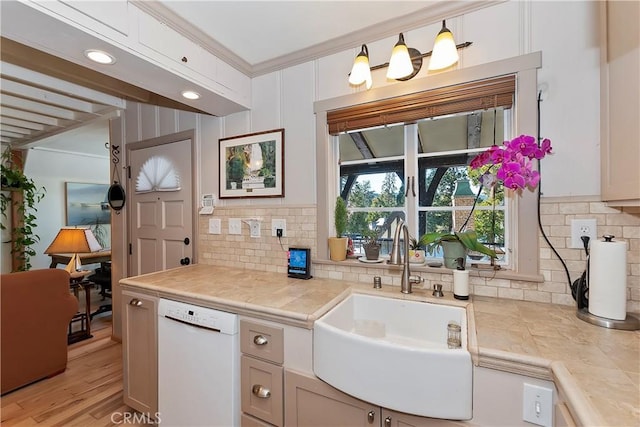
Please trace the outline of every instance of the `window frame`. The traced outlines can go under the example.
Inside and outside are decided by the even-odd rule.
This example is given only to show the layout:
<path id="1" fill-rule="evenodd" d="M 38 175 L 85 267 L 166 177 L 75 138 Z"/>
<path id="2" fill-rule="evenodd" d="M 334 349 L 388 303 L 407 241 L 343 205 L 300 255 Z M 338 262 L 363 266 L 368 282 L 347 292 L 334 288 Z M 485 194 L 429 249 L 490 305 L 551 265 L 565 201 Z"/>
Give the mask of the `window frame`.
<path id="1" fill-rule="evenodd" d="M 535 52 L 529 54 L 507 59 L 437 74 L 426 77 L 330 99 L 314 102 L 314 111 L 316 115 L 317 209 L 317 242 L 316 253 L 319 260 L 329 260 L 327 242 L 333 230 L 333 205 L 338 194 L 338 154 L 335 139 L 330 136 L 326 113 L 333 110 L 424 92 L 426 88 L 437 90 L 448 86 L 473 82 L 512 74 L 516 76 L 515 101 L 513 106 L 514 124 L 514 134 L 537 135 L 537 69 L 541 67 L 542 52 Z M 528 276 L 535 280 L 539 280 L 539 253 L 536 192 L 524 191 L 520 197 L 514 197 L 512 248 L 516 251 L 513 256 L 513 271 L 524 279 Z"/>

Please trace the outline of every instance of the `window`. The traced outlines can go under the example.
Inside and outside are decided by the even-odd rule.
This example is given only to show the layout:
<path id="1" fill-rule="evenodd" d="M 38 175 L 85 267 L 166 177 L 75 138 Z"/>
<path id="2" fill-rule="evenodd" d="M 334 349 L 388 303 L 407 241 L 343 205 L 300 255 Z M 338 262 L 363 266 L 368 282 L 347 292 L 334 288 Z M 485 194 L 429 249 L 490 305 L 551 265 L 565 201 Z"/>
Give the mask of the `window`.
<path id="1" fill-rule="evenodd" d="M 504 135 L 537 134 L 537 69 L 541 67 L 542 59 L 541 51 L 471 67 L 441 73 L 388 86 L 315 102 L 316 125 L 317 237 L 317 259 L 322 260 L 328 259 L 327 238 L 334 233 L 332 215 L 335 199 L 340 193 L 338 159 L 338 144 L 336 136 L 343 132 L 374 127 L 392 123 L 416 123 L 422 119 L 445 116 L 461 112 L 482 111 L 492 108 L 511 108 L 511 129 Z M 505 236 L 511 243 L 510 271 L 497 272 L 497 277 L 524 280 L 540 281 L 537 212 L 537 193 L 523 192 L 521 197 L 505 199 L 505 207 L 510 213 L 505 219 Z M 508 86 L 505 91 L 492 95 L 487 93 L 487 81 L 500 84 L 499 79 L 506 78 L 512 81 L 501 81 Z M 407 174 L 416 174 L 418 165 L 406 163 Z M 405 139 L 417 137 L 418 131 L 405 135 Z M 483 93 L 487 96 L 473 97 Z"/>
<path id="2" fill-rule="evenodd" d="M 479 185 L 478 177 L 469 173 L 467 165 L 473 156 L 495 143 L 501 143 L 510 126 L 511 110 L 500 107 L 476 112 L 449 115 L 420 120 L 416 123 L 406 125 L 402 124 L 352 131 L 338 135 L 339 186 L 341 195 L 347 202 L 351 214 L 347 232 L 353 241 L 356 252 L 361 252 L 364 236 L 375 230 L 381 243 L 381 255 L 386 255 L 391 251 L 392 236 L 400 218 L 407 224 L 413 237 L 417 237 L 431 231 L 476 230 L 481 242 L 506 255 L 508 244 L 505 221 L 508 216 L 502 188 L 491 191 Z M 473 262 L 488 263 L 489 258 L 472 253 Z M 500 256 L 499 261 L 503 266 L 508 264 L 509 256 Z"/>

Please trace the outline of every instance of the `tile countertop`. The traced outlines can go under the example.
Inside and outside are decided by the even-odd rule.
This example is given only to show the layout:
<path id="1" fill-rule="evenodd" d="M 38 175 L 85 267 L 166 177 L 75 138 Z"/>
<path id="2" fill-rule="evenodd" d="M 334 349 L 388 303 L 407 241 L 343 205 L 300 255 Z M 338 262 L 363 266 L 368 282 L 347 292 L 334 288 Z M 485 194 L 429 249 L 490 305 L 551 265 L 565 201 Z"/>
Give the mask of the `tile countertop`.
<path id="1" fill-rule="evenodd" d="M 576 317 L 575 308 L 559 305 L 482 297 L 472 297 L 470 326 L 476 323 L 477 359 L 480 366 L 547 379 L 553 380 L 562 391 L 579 425 L 608 426 L 640 426 L 640 332 L 612 330 L 589 324 Z M 415 287 L 412 295 L 401 294 L 398 287 L 384 286 L 382 290 L 373 290 L 371 285 L 316 278 L 307 281 L 288 278 L 281 274 L 196 264 L 190 266 L 123 279 L 119 282 L 127 288 L 162 297 L 176 297 L 183 301 L 221 309 L 230 309 L 238 313 L 302 327 L 311 328 L 315 320 L 353 291 L 360 292 L 388 294 L 393 297 L 460 305 L 468 305 L 445 295 L 444 299 L 433 299 L 430 292 Z"/>

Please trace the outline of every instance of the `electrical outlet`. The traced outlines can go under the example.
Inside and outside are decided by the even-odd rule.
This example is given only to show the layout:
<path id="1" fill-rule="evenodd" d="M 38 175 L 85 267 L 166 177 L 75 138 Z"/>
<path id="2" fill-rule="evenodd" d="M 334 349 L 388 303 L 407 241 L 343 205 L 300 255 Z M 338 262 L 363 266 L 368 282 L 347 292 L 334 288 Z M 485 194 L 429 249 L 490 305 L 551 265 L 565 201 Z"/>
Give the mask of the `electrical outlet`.
<path id="1" fill-rule="evenodd" d="M 272 219 L 271 227 L 272 235 L 273 237 L 286 237 L 286 220 L 284 219 Z M 278 236 L 277 230 L 280 229 L 282 233 L 281 236 Z"/>
<path id="2" fill-rule="evenodd" d="M 261 230 L 260 222 L 258 221 L 249 221 L 250 231 L 250 237 L 257 238 L 261 237 L 260 236 Z"/>
<path id="3" fill-rule="evenodd" d="M 237 218 L 231 218 L 229 219 L 228 230 L 229 234 L 240 235 L 241 233 L 241 220 Z"/>
<path id="4" fill-rule="evenodd" d="M 581 239 L 582 236 L 588 236 L 590 242 L 597 239 L 597 223 L 596 219 L 571 219 L 571 248 L 577 248 L 584 249 L 584 245 Z"/>
<path id="5" fill-rule="evenodd" d="M 551 427 L 553 426 L 553 390 L 550 388 L 543 387 L 525 383 L 523 391 L 523 420 L 540 426 Z"/>

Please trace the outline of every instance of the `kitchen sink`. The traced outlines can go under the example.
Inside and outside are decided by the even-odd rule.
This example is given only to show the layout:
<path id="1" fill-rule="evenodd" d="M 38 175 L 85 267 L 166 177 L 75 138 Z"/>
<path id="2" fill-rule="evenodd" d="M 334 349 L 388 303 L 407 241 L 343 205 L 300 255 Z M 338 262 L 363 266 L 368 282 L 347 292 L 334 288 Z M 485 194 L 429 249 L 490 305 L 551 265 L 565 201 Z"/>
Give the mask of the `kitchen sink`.
<path id="1" fill-rule="evenodd" d="M 313 341 L 313 368 L 316 376 L 338 389 L 362 400 L 390 409 L 411 414 L 444 419 L 467 420 L 472 418 L 472 360 L 467 348 L 467 327 L 466 310 L 461 307 L 361 294 L 352 294 L 315 322 Z M 460 347 L 451 349 L 448 343 L 448 325 L 452 322 L 460 326 Z"/>

